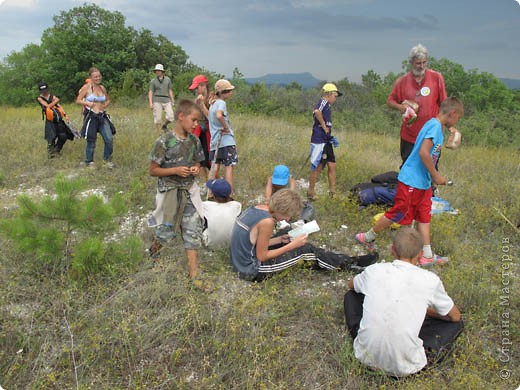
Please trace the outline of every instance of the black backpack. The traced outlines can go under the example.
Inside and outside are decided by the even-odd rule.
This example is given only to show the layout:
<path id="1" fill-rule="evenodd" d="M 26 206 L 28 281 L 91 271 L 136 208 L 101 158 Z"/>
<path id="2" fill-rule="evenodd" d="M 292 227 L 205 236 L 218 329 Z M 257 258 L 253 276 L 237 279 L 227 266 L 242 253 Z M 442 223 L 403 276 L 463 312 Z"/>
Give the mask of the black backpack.
<path id="1" fill-rule="evenodd" d="M 398 173 L 394 171 L 390 171 L 372 177 L 370 182 L 360 183 L 352 187 L 350 190 L 352 197 L 360 203 L 361 207 L 365 207 L 372 204 L 393 206 L 398 181 L 397 179 Z"/>

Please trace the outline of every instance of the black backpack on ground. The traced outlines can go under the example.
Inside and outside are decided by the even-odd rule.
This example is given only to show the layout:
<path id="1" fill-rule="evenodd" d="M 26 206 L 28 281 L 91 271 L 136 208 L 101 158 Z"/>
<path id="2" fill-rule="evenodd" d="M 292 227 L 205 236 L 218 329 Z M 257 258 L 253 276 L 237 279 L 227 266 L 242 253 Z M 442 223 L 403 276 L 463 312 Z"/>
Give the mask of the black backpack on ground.
<path id="1" fill-rule="evenodd" d="M 350 191 L 354 199 L 356 199 L 360 204 L 362 208 L 372 204 L 393 206 L 394 201 L 398 180 L 397 181 L 398 172 L 390 171 L 372 177 L 370 182 L 360 183 L 352 187 Z"/>

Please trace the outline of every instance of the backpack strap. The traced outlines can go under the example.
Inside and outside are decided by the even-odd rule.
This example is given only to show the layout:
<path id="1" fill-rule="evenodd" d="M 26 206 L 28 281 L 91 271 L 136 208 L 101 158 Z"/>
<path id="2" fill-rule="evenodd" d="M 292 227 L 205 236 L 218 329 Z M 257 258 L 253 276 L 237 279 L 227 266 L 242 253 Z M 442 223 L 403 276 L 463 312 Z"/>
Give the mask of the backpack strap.
<path id="1" fill-rule="evenodd" d="M 45 114 L 46 107 L 42 104 L 41 103 L 38 99 L 39 98 L 43 99 L 47 104 L 49 104 L 53 101 L 54 97 L 51 93 L 48 98 L 43 97 L 45 96 L 39 95 L 36 99 L 42 110 L 42 120 L 44 120 L 46 119 Z"/>

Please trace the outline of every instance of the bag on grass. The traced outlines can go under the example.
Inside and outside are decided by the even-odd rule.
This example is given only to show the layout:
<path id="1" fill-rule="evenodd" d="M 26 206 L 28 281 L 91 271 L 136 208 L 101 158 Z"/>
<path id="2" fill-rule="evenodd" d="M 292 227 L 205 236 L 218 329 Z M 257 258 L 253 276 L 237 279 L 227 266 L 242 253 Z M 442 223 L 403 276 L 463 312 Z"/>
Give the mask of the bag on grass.
<path id="1" fill-rule="evenodd" d="M 397 179 L 398 173 L 394 171 L 390 171 L 375 176 L 371 178 L 371 182 L 360 183 L 352 187 L 350 191 L 353 197 L 359 202 L 362 207 L 365 207 L 373 204 L 380 205 L 384 205 L 393 206 L 398 181 Z"/>

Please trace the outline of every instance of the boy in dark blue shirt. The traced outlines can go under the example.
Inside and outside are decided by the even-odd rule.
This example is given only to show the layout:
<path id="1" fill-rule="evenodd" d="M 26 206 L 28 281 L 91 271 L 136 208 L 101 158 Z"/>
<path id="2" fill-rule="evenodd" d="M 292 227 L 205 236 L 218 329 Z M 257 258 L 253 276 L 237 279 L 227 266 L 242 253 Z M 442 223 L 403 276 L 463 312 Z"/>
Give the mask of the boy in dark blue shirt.
<path id="1" fill-rule="evenodd" d="M 318 177 L 325 166 L 327 166 L 328 172 L 329 194 L 331 197 L 335 197 L 336 185 L 336 165 L 333 147 L 339 146 L 336 138 L 332 136 L 332 130 L 331 107 L 335 102 L 338 97 L 343 95 L 333 83 L 327 83 L 322 88 L 323 96 L 315 107 L 313 113 L 314 122 L 311 139 L 310 159 L 311 165 L 311 171 L 309 181 L 309 186 L 307 196 L 310 201 L 316 200 L 315 187 Z"/>

